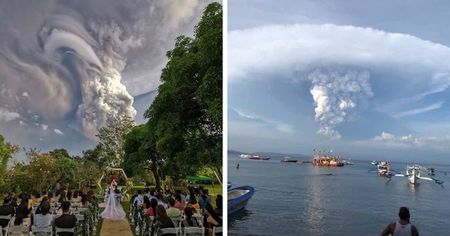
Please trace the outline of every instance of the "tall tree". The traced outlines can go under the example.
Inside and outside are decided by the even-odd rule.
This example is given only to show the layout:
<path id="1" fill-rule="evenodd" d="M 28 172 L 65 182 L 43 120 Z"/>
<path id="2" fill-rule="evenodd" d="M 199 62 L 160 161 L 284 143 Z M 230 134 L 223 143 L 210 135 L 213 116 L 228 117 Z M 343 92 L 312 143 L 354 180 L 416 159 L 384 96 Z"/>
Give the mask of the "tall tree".
<path id="1" fill-rule="evenodd" d="M 154 141 L 149 133 L 149 130 L 146 124 L 133 127 L 131 131 L 126 135 L 124 148 L 125 154 L 124 169 L 127 174 L 131 176 L 138 175 L 142 175 L 149 167 L 154 177 L 157 190 L 161 188 L 161 175 L 160 166 L 163 161 L 162 156 L 156 150 L 156 146 Z"/>
<path id="2" fill-rule="evenodd" d="M 0 177 L 6 171 L 9 160 L 12 158 L 13 154 L 19 151 L 19 146 L 15 145 L 5 142 L 4 138 L 1 134 L 0 136 Z"/>
<path id="3" fill-rule="evenodd" d="M 222 6 L 218 3 L 211 3 L 205 10 L 201 20 L 195 29 L 195 35 L 194 39 L 184 36 L 179 36 L 176 41 L 175 48 L 167 53 L 169 60 L 161 75 L 162 83 L 159 87 L 157 96 L 149 109 L 145 112 L 151 133 L 155 137 L 156 151 L 166 157 L 165 170 L 174 177 L 180 177 L 185 174 L 191 174 L 204 165 L 208 165 L 214 168 L 221 177 L 222 155 Z"/>

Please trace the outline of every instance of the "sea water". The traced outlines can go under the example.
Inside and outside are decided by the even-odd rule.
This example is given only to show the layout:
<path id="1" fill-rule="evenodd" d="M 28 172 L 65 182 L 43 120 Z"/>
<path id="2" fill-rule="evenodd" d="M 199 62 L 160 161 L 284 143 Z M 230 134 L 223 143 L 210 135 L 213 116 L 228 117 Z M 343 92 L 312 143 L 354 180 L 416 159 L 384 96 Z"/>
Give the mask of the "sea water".
<path id="1" fill-rule="evenodd" d="M 411 214 L 411 222 L 418 228 L 420 235 L 450 235 L 450 166 L 442 165 L 432 165 L 437 171 L 435 178 L 445 181 L 443 187 L 430 181 L 420 180 L 420 184 L 416 186 L 410 185 L 406 177 L 392 177 L 391 180 L 377 175 L 376 168 L 368 161 L 354 161 L 354 165 L 349 165 L 342 167 L 315 167 L 310 164 L 283 163 L 278 159 L 273 158 L 268 161 L 243 160 L 237 155 L 230 154 L 228 158 L 228 177 L 230 182 L 235 185 L 249 185 L 255 187 L 255 193 L 244 210 L 229 216 L 229 235 L 370 235 L 379 235 L 388 224 L 398 219 L 398 211 L 401 206 L 409 207 Z M 407 163 L 392 163 L 391 169 L 404 173 Z M 239 162 L 240 168 L 235 168 Z"/>

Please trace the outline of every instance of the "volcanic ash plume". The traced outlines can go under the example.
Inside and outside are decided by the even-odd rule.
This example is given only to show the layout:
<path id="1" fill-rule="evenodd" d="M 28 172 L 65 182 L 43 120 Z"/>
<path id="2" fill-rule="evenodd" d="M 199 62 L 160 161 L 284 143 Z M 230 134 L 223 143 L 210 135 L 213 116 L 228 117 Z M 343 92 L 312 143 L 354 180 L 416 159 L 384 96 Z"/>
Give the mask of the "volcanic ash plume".
<path id="1" fill-rule="evenodd" d="M 80 100 L 76 112 L 76 120 L 81 126 L 85 136 L 94 140 L 98 127 L 104 127 L 109 116 L 126 116 L 134 118 L 136 111 L 132 106 L 133 98 L 127 91 L 126 87 L 121 82 L 121 73 L 126 63 L 124 56 L 129 48 L 141 46 L 142 42 L 132 37 L 125 37 L 122 29 L 117 23 L 100 23 L 92 21 L 88 28 L 98 36 L 99 40 L 95 41 L 75 19 L 68 16 L 54 16 L 43 26 L 39 35 L 44 52 L 47 56 L 59 61 L 70 73 L 71 83 Z M 55 19 L 60 20 L 55 23 Z"/>
<path id="2" fill-rule="evenodd" d="M 316 69 L 308 75 L 308 79 L 312 81 L 312 87 L 310 92 L 313 97 L 315 108 L 315 119 L 319 122 L 320 126 L 318 133 L 335 139 L 340 139 L 342 135 L 334 128 L 339 124 L 344 122 L 350 113 L 357 108 L 358 104 L 362 104 L 368 101 L 366 100 L 373 95 L 369 81 L 369 72 L 362 70 L 332 69 Z"/>

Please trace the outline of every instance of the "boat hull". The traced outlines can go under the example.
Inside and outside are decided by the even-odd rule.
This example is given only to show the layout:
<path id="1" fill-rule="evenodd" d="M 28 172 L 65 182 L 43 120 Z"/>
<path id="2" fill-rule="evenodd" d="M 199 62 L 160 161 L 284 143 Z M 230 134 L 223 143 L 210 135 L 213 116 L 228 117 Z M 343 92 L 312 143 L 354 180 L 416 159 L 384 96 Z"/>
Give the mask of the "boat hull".
<path id="1" fill-rule="evenodd" d="M 228 202 L 228 214 L 230 215 L 244 209 L 248 202 L 250 200 L 254 193 L 254 188 L 250 186 L 243 186 L 234 188 L 228 190 L 228 194 L 237 192 L 241 191 L 244 193 L 237 196 L 229 197 Z"/>

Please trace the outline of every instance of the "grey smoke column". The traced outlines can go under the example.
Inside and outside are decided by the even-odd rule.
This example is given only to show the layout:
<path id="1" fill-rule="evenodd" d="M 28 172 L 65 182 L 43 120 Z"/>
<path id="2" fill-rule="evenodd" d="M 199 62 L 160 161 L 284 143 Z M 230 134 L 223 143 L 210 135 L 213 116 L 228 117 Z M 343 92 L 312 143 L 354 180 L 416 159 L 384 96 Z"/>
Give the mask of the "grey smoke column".
<path id="1" fill-rule="evenodd" d="M 128 86 L 139 88 L 146 87 L 143 91 L 136 89 L 132 91 L 134 95 L 157 88 L 159 70 L 165 63 L 165 51 L 171 47 L 177 34 L 192 32 L 192 26 L 198 19 L 193 17 L 199 14 L 206 3 L 201 4 L 197 1 L 154 0 L 110 1 L 103 0 L 89 1 L 76 0 L 72 1 L 22 1 L 4 1 L 0 3 L 0 109 L 5 117 L 0 117 L 0 122 L 26 127 L 41 127 L 47 131 L 47 124 L 63 124 L 81 132 L 85 137 L 94 140 L 98 128 L 104 126 L 108 117 L 114 115 L 134 117 L 136 112 L 132 105 L 133 99 L 122 78 L 123 73 L 140 80 L 129 79 Z M 152 78 L 145 77 L 150 70 Z M 142 83 L 145 78 L 149 83 Z"/>
<path id="2" fill-rule="evenodd" d="M 315 108 L 315 119 L 319 122 L 320 126 L 318 133 L 335 139 L 340 139 L 341 137 L 340 133 L 334 129 L 336 126 L 344 122 L 351 112 L 356 109 L 358 105 L 364 104 L 368 98 L 374 96 L 369 81 L 370 73 L 365 70 L 360 70 L 340 68 L 334 69 L 326 68 L 324 69 L 316 69 L 308 75 L 308 79 L 313 83 L 310 92 L 313 97 Z"/>

